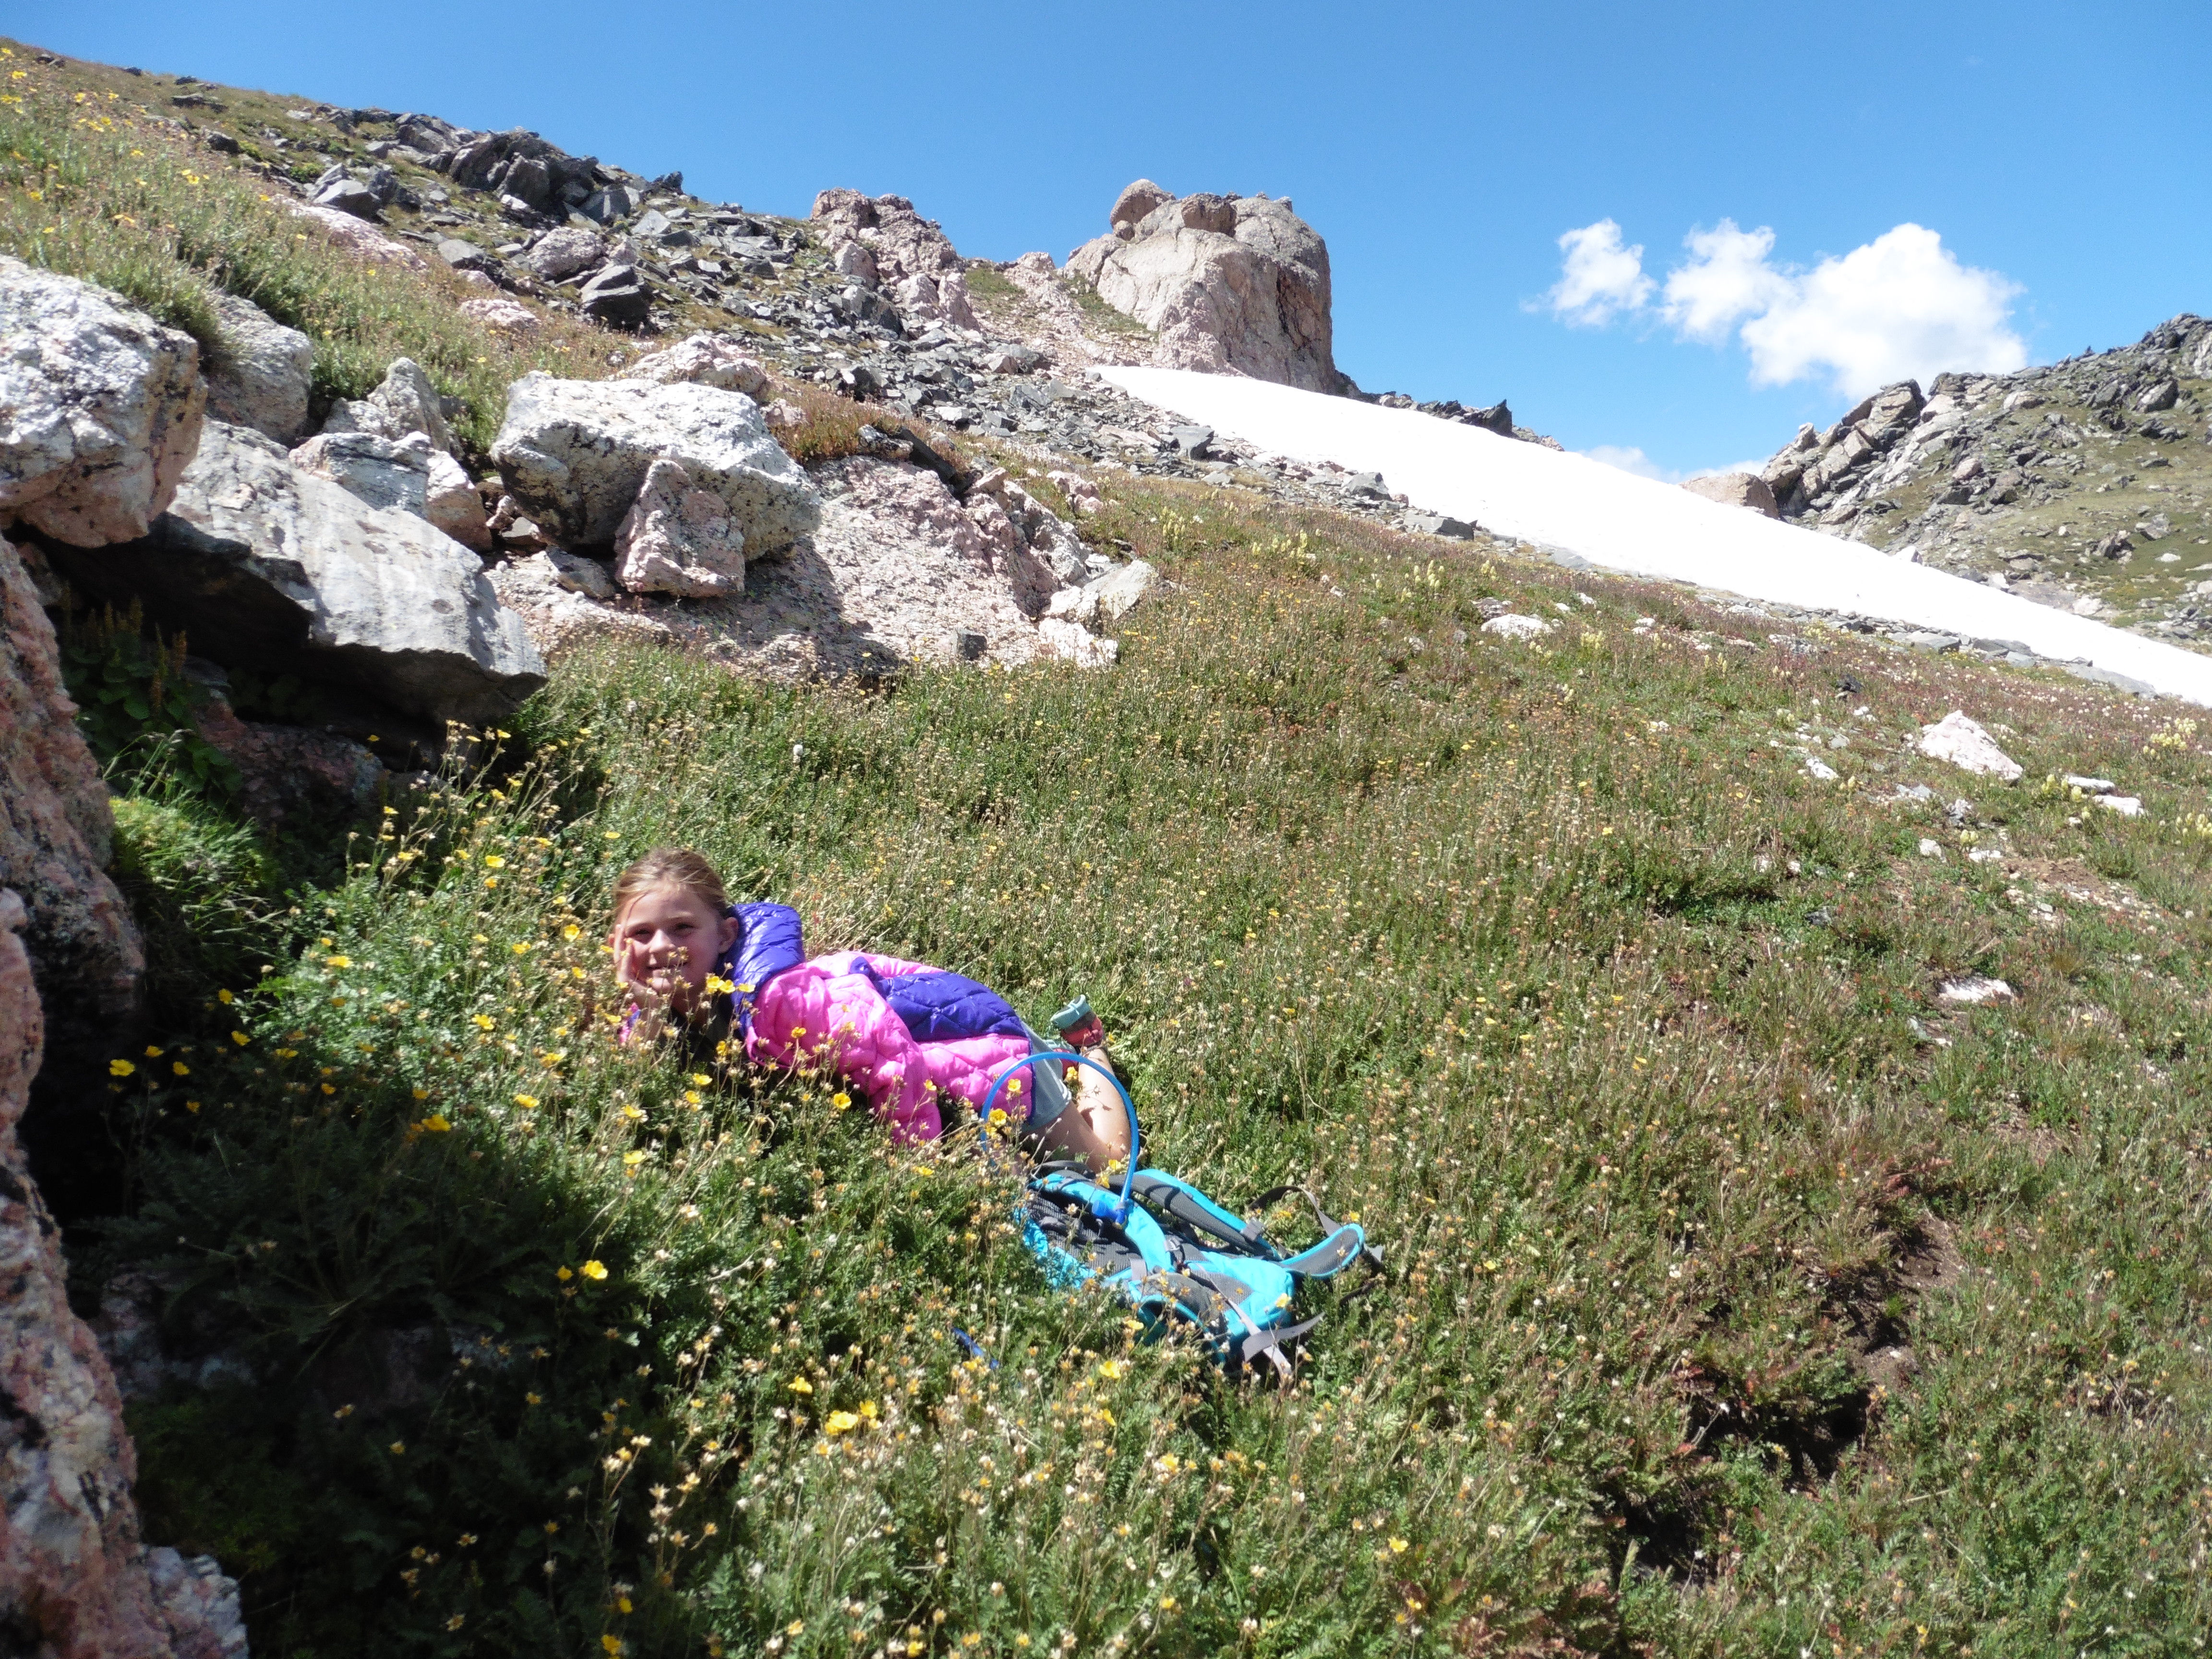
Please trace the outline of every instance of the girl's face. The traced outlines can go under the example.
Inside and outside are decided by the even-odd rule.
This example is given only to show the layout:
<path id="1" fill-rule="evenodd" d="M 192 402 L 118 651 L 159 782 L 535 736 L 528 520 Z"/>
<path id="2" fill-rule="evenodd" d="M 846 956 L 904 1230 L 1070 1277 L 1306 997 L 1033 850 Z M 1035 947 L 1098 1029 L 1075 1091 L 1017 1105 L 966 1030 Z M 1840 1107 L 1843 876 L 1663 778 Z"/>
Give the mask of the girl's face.
<path id="1" fill-rule="evenodd" d="M 681 1012 L 688 1013 L 698 1006 L 708 977 L 719 957 L 733 943 L 738 927 L 735 918 L 716 913 L 697 896 L 679 888 L 656 888 L 637 896 L 617 919 L 611 939 L 618 969 L 623 979 L 644 986 Z"/>

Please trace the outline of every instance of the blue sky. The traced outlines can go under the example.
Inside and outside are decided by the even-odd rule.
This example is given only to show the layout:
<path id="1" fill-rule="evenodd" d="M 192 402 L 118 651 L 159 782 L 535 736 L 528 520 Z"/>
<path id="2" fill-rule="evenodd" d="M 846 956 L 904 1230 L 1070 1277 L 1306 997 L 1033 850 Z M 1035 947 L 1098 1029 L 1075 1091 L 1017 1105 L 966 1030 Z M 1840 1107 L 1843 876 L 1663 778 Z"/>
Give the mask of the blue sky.
<path id="1" fill-rule="evenodd" d="M 1143 174 L 1172 189 L 1285 194 L 1328 240 L 1334 268 L 1337 362 L 1364 386 L 1479 403 L 1509 395 L 1518 418 L 1581 449 L 1638 450 L 1668 476 L 1770 453 L 1804 420 L 1830 421 L 1868 376 L 1951 356 L 2043 361 L 2126 342 L 2177 311 L 2212 312 L 2212 203 L 2199 105 L 2212 72 L 2212 9 L 2200 4 L 1886 3 L 1828 9 L 1743 4 L 1063 5 L 707 5 L 395 0 L 372 9 L 257 1 L 9 0 L 0 28 L 62 52 L 350 103 L 426 110 L 478 128 L 528 125 L 570 149 L 649 173 L 678 167 L 698 193 L 799 215 L 827 185 L 908 195 L 969 255 L 1065 254 L 1099 229 L 1121 185 Z M 1689 233 L 1735 228 L 1670 289 Z M 1583 286 L 1561 295 L 1562 234 L 1583 231 Z"/>

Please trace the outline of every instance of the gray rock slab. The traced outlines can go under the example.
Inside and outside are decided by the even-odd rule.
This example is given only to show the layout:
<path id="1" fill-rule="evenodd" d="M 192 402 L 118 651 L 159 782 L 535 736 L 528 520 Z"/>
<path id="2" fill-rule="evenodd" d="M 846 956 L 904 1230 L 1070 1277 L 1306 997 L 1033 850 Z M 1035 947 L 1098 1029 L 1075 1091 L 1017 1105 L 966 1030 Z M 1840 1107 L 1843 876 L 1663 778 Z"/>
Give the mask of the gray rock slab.
<path id="1" fill-rule="evenodd" d="M 543 661 L 517 616 L 501 603 L 476 556 L 418 516 L 371 507 L 335 483 L 302 470 L 276 444 L 247 429 L 210 422 L 198 456 L 181 480 L 173 505 L 143 540 L 68 558 L 64 572 L 73 582 L 112 601 L 139 598 L 152 617 L 188 633 L 194 652 L 222 663 L 292 672 L 349 684 L 404 712 L 435 720 L 480 721 L 505 715 L 545 681 Z"/>

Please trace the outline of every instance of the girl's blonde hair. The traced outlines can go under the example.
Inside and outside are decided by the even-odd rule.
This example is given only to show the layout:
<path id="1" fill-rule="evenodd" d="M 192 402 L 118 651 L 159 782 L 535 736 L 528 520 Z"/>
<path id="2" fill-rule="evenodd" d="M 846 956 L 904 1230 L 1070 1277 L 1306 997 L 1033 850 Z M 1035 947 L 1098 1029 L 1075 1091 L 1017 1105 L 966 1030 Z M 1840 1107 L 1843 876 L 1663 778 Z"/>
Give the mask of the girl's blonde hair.
<path id="1" fill-rule="evenodd" d="M 700 854 L 687 848 L 664 847 L 652 850 L 623 870 L 615 882 L 612 896 L 614 923 L 618 927 L 627 908 L 645 893 L 665 889 L 678 889 L 700 900 L 719 918 L 730 908 L 722 881 L 711 864 Z"/>

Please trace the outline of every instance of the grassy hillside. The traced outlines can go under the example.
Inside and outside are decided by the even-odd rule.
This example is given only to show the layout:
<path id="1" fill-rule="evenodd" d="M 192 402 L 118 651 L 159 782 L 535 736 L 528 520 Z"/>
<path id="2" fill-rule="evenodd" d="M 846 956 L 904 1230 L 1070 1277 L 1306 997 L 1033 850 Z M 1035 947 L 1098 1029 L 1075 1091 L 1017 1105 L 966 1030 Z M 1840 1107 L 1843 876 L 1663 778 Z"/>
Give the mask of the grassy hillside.
<path id="1" fill-rule="evenodd" d="M 137 1212 L 109 1249 L 175 1286 L 179 1340 L 252 1364 L 258 1386 L 182 1387 L 138 1413 L 149 1531 L 240 1565 L 261 1651 L 467 1650 L 1095 1651 L 2070 1652 L 2109 1625 L 2114 1650 L 2180 1651 L 2206 1624 L 2203 1158 L 2207 757 L 2187 724 L 2081 690 L 1835 641 L 1812 655 L 1737 638 L 1661 592 L 1608 586 L 1585 602 L 1556 571 L 1409 558 L 1399 539 L 1183 495 L 1137 495 L 1103 521 L 1170 568 L 1178 590 L 1132 619 L 1117 672 L 921 675 L 890 694 L 764 689 L 653 654 L 571 659 L 482 771 L 357 846 L 352 876 L 299 914 L 300 954 L 117 1085 L 143 1126 Z M 966 1143 L 900 1151 L 829 1089 L 611 1045 L 599 937 L 611 869 L 664 840 L 706 848 L 742 891 L 797 902 L 816 950 L 863 943 L 950 964 L 1003 986 L 1033 1019 L 1080 989 L 1105 1012 L 1161 1159 L 1232 1200 L 1293 1180 L 1373 1226 L 1392 1262 L 1387 1284 L 1333 1310 L 1296 1390 L 1225 1387 L 1181 1345 L 1133 1348 L 1115 1308 L 1049 1293 L 1010 1231 L 1007 1162 Z M 1998 721 L 2030 781 L 2006 788 L 1903 756 L 1898 736 L 1958 705 Z M 2121 777 L 2150 807 L 2128 822 L 2035 781 L 2069 767 Z M 1534 647 L 1474 634 L 1492 595 L 1559 624 Z M 1874 798 L 1917 778 L 1971 803 L 1969 827 Z M 2021 1000 L 1974 1010 L 1937 1002 L 1940 979 L 2000 975 Z M 1814 783 L 1792 751 L 1834 733 L 1842 783 Z"/>
<path id="2" fill-rule="evenodd" d="M 457 743 L 451 773 L 344 845 L 343 875 L 286 893 L 219 796 L 167 775 L 123 781 L 122 872 L 155 912 L 176 1025 L 115 1067 L 129 1192 L 76 1266 L 161 1318 L 173 1374 L 133 1408 L 146 1531 L 236 1572 L 261 1655 L 1713 1654 L 2190 1654 L 2210 1627 L 2205 1186 L 2211 750 L 2190 719 L 2071 681 L 1899 653 L 1850 635 L 1775 641 L 1663 590 L 1516 563 L 1220 491 L 1123 482 L 1085 533 L 1125 541 L 1175 581 L 1128 619 L 1114 672 L 920 672 L 885 691 L 756 686 L 699 661 L 639 651 L 571 656 L 510 728 Z M 1369 1293 L 1315 1296 L 1327 1319 L 1295 1389 L 1227 1386 L 1182 1344 L 1139 1346 L 1115 1305 L 1050 1292 L 1012 1231 L 1012 1163 L 972 1138 L 902 1151 L 831 1085 L 614 1045 L 602 936 L 611 872 L 669 840 L 709 851 L 738 894 L 797 903 L 816 951 L 862 944 L 956 967 L 1002 987 L 1033 1021 L 1080 990 L 1105 1014 L 1158 1159 L 1232 1202 L 1291 1181 L 1373 1229 L 1390 1271 Z M 494 426 L 505 378 L 539 362 L 464 331 L 447 279 L 361 270 L 284 230 L 239 177 L 199 173 L 191 139 L 37 84 L 1 111 L 5 246 L 112 283 L 188 326 L 225 274 L 315 336 L 325 390 L 359 390 L 404 345 Z M 1989 723 L 2028 775 L 2002 786 L 1911 756 L 1902 739 L 1955 707 Z M 2114 777 L 2148 810 L 2124 820 L 2051 780 L 2069 770 Z M 1532 645 L 1478 632 L 1495 600 L 1555 625 Z M 1962 1007 L 1937 988 L 1961 975 L 2001 975 L 2017 1000 Z"/>

